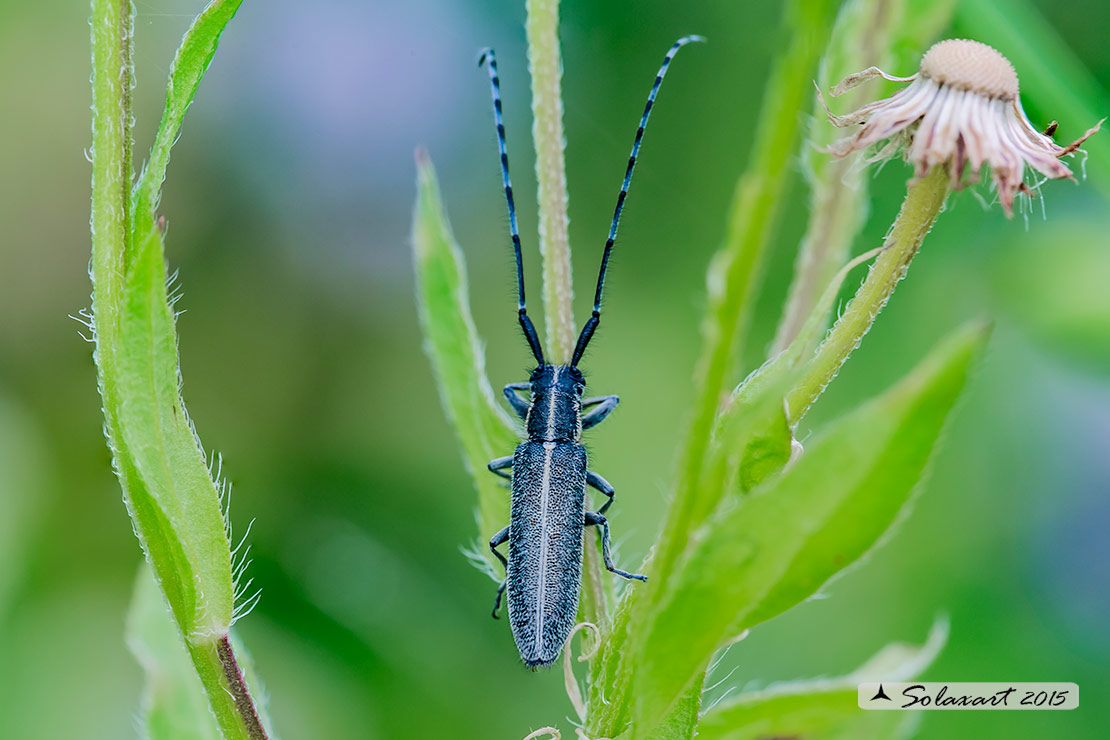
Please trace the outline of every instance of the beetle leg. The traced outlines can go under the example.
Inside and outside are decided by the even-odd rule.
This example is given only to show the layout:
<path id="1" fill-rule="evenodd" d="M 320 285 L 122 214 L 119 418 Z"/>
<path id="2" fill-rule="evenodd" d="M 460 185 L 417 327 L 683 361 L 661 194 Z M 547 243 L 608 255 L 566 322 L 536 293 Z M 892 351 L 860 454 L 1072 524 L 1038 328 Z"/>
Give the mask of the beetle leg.
<path id="1" fill-rule="evenodd" d="M 503 554 L 495 549 L 509 540 L 509 527 L 506 526 L 492 537 L 489 542 L 489 546 L 491 551 L 501 562 L 507 571 L 507 560 Z M 495 603 L 492 613 L 493 619 L 498 619 L 498 613 L 500 609 L 502 597 L 507 585 L 507 579 L 499 585 L 496 596 Z"/>
<path id="2" fill-rule="evenodd" d="M 502 581 L 497 590 L 495 601 L 495 604 L 492 611 L 492 615 L 494 619 L 499 619 L 498 613 L 500 610 L 502 597 L 506 589 L 507 583 L 507 579 L 506 581 Z"/>
<path id="3" fill-rule="evenodd" d="M 507 479 L 511 479 L 511 474 L 502 472 L 505 468 L 512 468 L 513 456 L 504 456 L 506 457 L 497 458 L 489 462 L 487 466 L 488 470 L 501 477 Z"/>
<path id="4" fill-rule="evenodd" d="M 587 471 L 586 481 L 588 485 L 603 493 L 608 499 L 596 513 L 601 516 L 609 509 L 614 500 L 615 491 L 611 484 L 598 474 L 591 471 Z"/>
<path id="5" fill-rule="evenodd" d="M 525 419 L 531 405 L 519 395 L 516 391 L 530 390 L 531 386 L 530 382 L 508 384 L 504 387 L 503 392 L 505 397 L 512 408 L 523 421 Z"/>
<path id="6" fill-rule="evenodd" d="M 603 560 L 607 570 L 628 579 L 647 581 L 647 577 L 639 574 L 633 574 L 617 568 L 613 564 L 610 552 L 610 534 L 607 520 L 602 514 L 586 511 L 585 516 L 585 526 L 594 525 L 599 526 L 599 535 L 601 539 Z"/>
<path id="7" fill-rule="evenodd" d="M 501 472 L 507 468 L 512 468 L 513 456 L 507 456 L 505 457 L 497 458 L 491 461 L 487 465 L 487 469 L 496 475 L 503 478 L 508 481 L 511 481 L 512 477 L 510 473 Z M 508 489 L 509 483 L 504 483 L 500 485 Z"/>
<path id="8" fill-rule="evenodd" d="M 581 404 L 583 409 L 590 406 L 598 406 L 583 416 L 581 420 L 583 430 L 588 429 L 598 424 L 602 421 L 615 409 L 619 402 L 619 397 L 615 395 L 610 395 L 584 399 Z"/>

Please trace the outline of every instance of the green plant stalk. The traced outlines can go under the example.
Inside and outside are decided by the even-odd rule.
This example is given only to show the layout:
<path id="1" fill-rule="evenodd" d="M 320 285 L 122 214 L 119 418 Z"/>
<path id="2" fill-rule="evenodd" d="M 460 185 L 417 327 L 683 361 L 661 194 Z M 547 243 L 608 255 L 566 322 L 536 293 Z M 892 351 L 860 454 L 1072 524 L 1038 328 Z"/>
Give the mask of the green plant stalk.
<path id="1" fill-rule="evenodd" d="M 117 314 L 124 273 L 124 255 L 130 251 L 130 200 L 132 128 L 130 105 L 132 38 L 133 27 L 129 0 L 95 0 L 92 4 L 91 34 L 93 77 L 92 211 L 90 219 L 93 251 L 90 272 L 93 283 L 93 310 L 97 320 L 96 356 L 102 393 L 111 394 L 110 379 L 104 369 L 111 366 L 117 322 L 113 320 Z"/>
<path id="2" fill-rule="evenodd" d="M 731 204 L 724 246 L 714 259 L 707 278 L 709 303 L 703 325 L 703 345 L 696 375 L 692 417 L 679 465 L 678 490 L 664 526 L 652 571 L 657 575 L 665 574 L 691 528 L 687 513 L 698 489 L 715 417 L 734 362 L 734 347 L 743 344 L 773 227 L 781 208 L 800 122 L 798 111 L 803 109 L 812 88 L 810 79 L 829 32 L 828 19 L 836 4 L 830 0 L 796 0 L 785 6 L 784 20 L 792 42 L 775 63 L 764 94 L 749 167 L 740 178 Z"/>
<path id="3" fill-rule="evenodd" d="M 526 30 L 532 90 L 533 134 L 536 157 L 539 215 L 539 241 L 543 267 L 544 312 L 547 344 L 547 362 L 566 363 L 570 361 L 576 338 L 572 307 L 573 293 L 568 228 L 568 199 L 564 157 L 565 143 L 561 89 L 562 65 L 558 36 L 559 0 L 526 0 Z"/>
<path id="4" fill-rule="evenodd" d="M 803 417 L 866 334 L 903 277 L 942 208 L 949 191 L 949 177 L 946 166 L 936 166 L 929 174 L 910 185 L 903 205 L 892 227 L 883 252 L 875 261 L 867 277 L 807 366 L 800 381 L 786 397 L 790 423 L 795 424 Z"/>
<path id="5" fill-rule="evenodd" d="M 565 167 L 565 141 L 561 87 L 562 65 L 558 34 L 559 0 L 526 0 L 526 30 L 533 100 L 533 136 L 536 155 L 536 171 L 538 187 L 540 252 L 542 261 L 544 311 L 547 343 L 545 349 L 547 362 L 566 363 L 570 361 L 576 338 L 572 307 L 573 293 L 568 228 L 568 200 Z M 587 538 L 584 555 L 580 613 L 581 618 L 602 626 L 607 620 L 611 589 L 603 575 L 597 547 Z"/>
<path id="6" fill-rule="evenodd" d="M 92 246 L 93 324 L 98 382 L 104 406 L 106 436 L 134 528 L 174 614 L 224 737 L 230 740 L 263 740 L 266 736 L 227 639 L 227 628 L 212 634 L 211 624 L 229 622 L 230 615 L 211 614 L 206 621 L 196 617 L 205 613 L 207 603 L 185 610 L 194 595 L 186 593 L 185 584 L 195 584 L 191 564 L 173 530 L 179 511 L 165 511 L 148 491 L 148 482 L 129 451 L 121 415 L 135 402 L 120 386 L 126 365 L 143 359 L 125 351 L 121 334 L 124 316 L 144 309 L 140 299 L 147 295 L 162 299 L 159 308 L 149 304 L 145 309 L 169 310 L 165 301 L 164 266 L 158 291 L 131 294 L 132 279 L 140 281 L 148 274 L 133 270 L 137 260 L 152 258 L 161 238 L 151 214 L 144 212 L 133 231 L 136 213 L 132 209 L 132 113 L 131 109 L 133 9 L 130 0 L 91 0 L 91 27 L 93 120 L 91 230 Z M 165 438 L 134 441 L 145 446 L 166 444 Z M 174 405 L 173 416 L 185 413 Z M 152 325 L 161 317 L 151 316 Z"/>
<path id="7" fill-rule="evenodd" d="M 614 736 L 622 730 L 627 716 L 630 669 L 622 666 L 623 648 L 631 624 L 643 626 L 654 594 L 658 592 L 695 527 L 690 520 L 719 403 L 732 365 L 733 348 L 741 340 L 749 320 L 771 233 L 781 206 L 800 123 L 798 112 L 804 108 L 813 72 L 830 29 L 829 19 L 837 4 L 831 0 L 795 0 L 784 7 L 784 25 L 791 44 L 776 61 L 766 86 L 749 166 L 739 180 L 730 209 L 725 243 L 712 262 L 708 276 L 708 308 L 702 327 L 703 343 L 696 374 L 693 410 L 678 469 L 677 492 L 664 523 L 653 555 L 645 565 L 652 579 L 647 589 L 626 589 L 600 653 L 591 664 L 591 685 L 587 731 L 589 737 Z"/>
<path id="8" fill-rule="evenodd" d="M 776 63 L 764 95 L 751 163 L 738 184 L 730 212 L 725 245 L 714 259 L 708 278 L 710 304 L 703 325 L 704 340 L 696 385 L 695 414 L 688 433 L 678 481 L 678 491 L 662 530 L 652 569 L 654 575 L 664 579 L 694 525 L 689 519 L 699 487 L 714 421 L 732 362 L 733 349 L 745 332 L 770 237 L 781 203 L 799 125 L 799 116 L 809 89 L 809 78 L 816 63 L 829 10 L 836 4 L 825 0 L 809 0 L 788 4 L 784 21 L 792 34 L 791 45 Z"/>
<path id="9" fill-rule="evenodd" d="M 267 740 L 267 735 L 255 707 L 246 682 L 235 655 L 228 635 L 224 635 L 213 643 L 199 644 L 187 643 L 190 655 L 208 695 L 209 703 L 214 712 L 223 735 L 228 740 L 242 738 L 253 740 Z M 224 695 L 218 699 L 213 697 L 213 690 L 219 690 Z"/>

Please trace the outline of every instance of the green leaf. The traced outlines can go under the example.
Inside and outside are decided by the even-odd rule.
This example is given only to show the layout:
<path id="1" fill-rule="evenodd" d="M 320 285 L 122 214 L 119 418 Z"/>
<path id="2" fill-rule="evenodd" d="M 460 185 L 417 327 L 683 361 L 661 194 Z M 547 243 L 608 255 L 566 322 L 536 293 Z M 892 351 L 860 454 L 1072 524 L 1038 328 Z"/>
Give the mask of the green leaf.
<path id="1" fill-rule="evenodd" d="M 804 738 L 808 740 L 856 740 L 861 737 L 870 740 L 893 740 L 903 737 L 918 717 L 910 712 L 865 711 L 858 707 L 856 689 L 848 689 L 767 695 L 755 695 L 729 706 L 726 712 L 713 712 L 698 724 L 698 740 L 766 740 L 770 738 Z"/>
<path id="2" fill-rule="evenodd" d="M 164 581 L 167 565 L 177 574 L 177 588 L 167 591 L 170 604 L 185 634 L 214 637 L 226 634 L 233 618 L 234 590 L 230 549 L 219 495 L 178 392 L 179 380 L 174 316 L 166 294 L 166 275 L 161 234 L 152 224 L 149 233 L 135 240 L 139 251 L 125 280 L 119 323 L 119 346 L 116 353 L 116 384 L 121 400 L 117 414 L 120 432 L 120 449 L 127 455 L 142 485 L 132 491 L 132 499 L 150 495 L 150 504 L 165 521 L 166 530 L 144 533 L 146 541 L 159 536 L 169 539 L 166 548 L 173 564 L 155 564 Z M 137 221 L 151 222 L 139 213 Z"/>
<path id="3" fill-rule="evenodd" d="M 134 189 L 131 182 L 131 103 L 133 18 L 130 4 L 106 0 L 92 0 L 93 93 L 93 161 L 92 234 L 93 322 L 99 378 L 108 442 L 133 525 L 176 622 L 224 739 L 267 737 L 237 665 L 228 634 L 234 615 L 235 584 L 228 534 L 217 489 L 181 398 L 173 307 L 167 296 L 163 238 L 153 213 L 168 159 L 185 111 L 214 52 L 219 35 L 239 3 L 215 2 L 208 6 L 187 33 L 171 72 L 166 111 L 149 166 Z"/>
<path id="4" fill-rule="evenodd" d="M 782 371 L 770 375 L 749 393 L 737 394 L 718 418 L 705 459 L 701 486 L 689 492 L 685 516 L 676 520 L 682 532 L 694 531 L 733 494 L 749 491 L 757 482 L 781 469 L 788 459 L 793 437 L 785 415 L 784 396 L 796 376 L 784 365 Z"/>
<path id="5" fill-rule="evenodd" d="M 803 359 L 813 354 L 827 325 L 827 317 L 839 293 L 840 288 L 850 272 L 882 252 L 881 247 L 857 256 L 837 271 L 814 304 L 808 316 L 786 348 L 754 372 L 734 390 L 730 404 L 719 416 L 714 448 L 709 457 L 710 461 L 724 452 L 738 459 L 730 467 L 739 469 L 739 479 L 731 489 L 747 492 L 783 468 L 800 448 L 795 439 L 784 401 L 785 392 L 796 383 L 800 376 Z M 714 495 L 713 505 L 728 491 L 719 473 L 707 476 L 706 483 L 697 494 L 700 499 Z M 742 433 L 724 431 L 738 427 L 744 429 Z"/>
<path id="6" fill-rule="evenodd" d="M 145 684 L 142 705 L 144 737 L 150 740 L 220 740 L 221 735 L 187 651 L 148 565 L 143 564 L 136 577 L 127 622 L 127 645 L 144 670 Z"/>
<path id="7" fill-rule="evenodd" d="M 988 330 L 980 324 L 961 331 L 931 353 L 928 359 L 893 388 L 835 423 L 815 440 L 793 466 L 708 522 L 702 530 L 693 534 L 682 561 L 643 628 L 647 631 L 632 661 L 652 668 L 639 674 L 632 689 L 634 737 L 644 737 L 705 667 L 716 649 L 746 629 L 780 613 L 814 594 L 828 579 L 860 557 L 889 529 L 921 478 L 949 412 L 963 387 L 973 356 L 986 340 Z"/>
<path id="8" fill-rule="evenodd" d="M 226 634 L 233 617 L 234 588 L 229 544 L 219 496 L 178 391 L 180 382 L 173 310 L 166 293 L 166 273 L 162 233 L 155 223 L 154 210 L 170 153 L 186 110 L 211 59 L 222 30 L 240 3 L 217 0 L 205 9 L 186 34 L 171 69 L 166 109 L 149 165 L 136 186 L 134 203 L 128 203 L 126 167 L 111 162 L 103 177 L 117 179 L 110 187 L 94 189 L 94 319 L 102 393 L 110 442 L 131 515 L 183 633 L 198 640 Z M 94 69 L 94 89 L 115 94 L 118 79 L 131 77 L 130 58 L 108 55 L 115 44 L 113 33 L 129 40 L 131 19 L 114 14 L 107 3 L 102 14 L 94 9 L 94 61 L 104 57 L 105 68 Z M 129 149 L 130 140 L 120 142 L 108 136 L 117 126 L 112 118 L 101 120 L 99 108 L 94 117 L 94 138 L 117 160 L 129 160 L 114 148 Z M 110 237 L 124 224 L 129 238 L 100 241 L 101 218 Z M 94 172 L 100 172 L 98 149 L 94 151 Z M 103 14 L 104 26 L 95 22 Z"/>
<path id="9" fill-rule="evenodd" d="M 717 415 L 722 390 L 733 362 L 736 340 L 745 332 L 766 252 L 776 220 L 801 119 L 799 113 L 808 102 L 807 85 L 829 32 L 829 22 L 837 5 L 827 0 L 796 0 L 783 5 L 783 24 L 791 42 L 775 62 L 764 96 L 750 163 L 738 181 L 730 210 L 725 242 L 709 267 L 709 305 L 702 329 L 704 340 L 695 381 L 695 398 L 690 426 L 683 447 L 676 494 L 653 559 L 657 575 L 665 575 L 684 546 L 680 539 L 688 529 L 690 500 L 699 496 L 712 438 L 718 430 Z"/>
<path id="10" fill-rule="evenodd" d="M 675 704 L 651 734 L 650 740 L 691 740 L 700 734 L 697 730 L 700 711 L 703 697 L 704 677 L 704 672 Z"/>
<path id="11" fill-rule="evenodd" d="M 875 249 L 853 258 L 835 274 L 812 308 L 810 314 L 788 347 L 755 371 L 736 388 L 728 404 L 717 419 L 706 461 L 701 485 L 688 494 L 692 501 L 688 518 L 678 521 L 685 531 L 696 529 L 729 493 L 746 493 L 783 468 L 800 447 L 796 442 L 784 402 L 785 392 L 799 380 L 803 358 L 813 354 L 825 329 L 827 317 L 848 274 L 880 253 L 882 249 Z"/>
<path id="12" fill-rule="evenodd" d="M 786 461 L 780 457 L 782 450 L 791 448 L 792 435 L 785 422 L 783 395 L 797 376 L 783 371 L 760 385 L 751 392 L 735 396 L 726 412 L 719 419 L 706 455 L 702 486 L 690 493 L 680 519 L 685 544 L 689 543 L 689 533 L 696 532 L 701 523 L 724 501 L 730 501 L 738 491 L 742 477 L 774 473 Z M 607 651 L 594 660 L 590 669 L 628 683 L 633 672 L 644 667 L 633 663 L 634 657 L 629 647 L 640 635 L 644 623 L 631 618 L 629 601 L 625 598 L 621 603 L 607 636 Z M 696 719 L 696 707 L 701 703 L 700 688 L 691 688 L 670 710 L 659 726 L 653 730 L 652 738 L 689 738 Z M 613 705 L 602 702 L 599 683 L 591 684 L 591 706 L 596 709 L 599 701 L 606 710 Z M 744 468 L 745 456 L 757 454 L 758 463 Z M 665 583 L 666 578 L 658 578 L 656 582 Z M 695 686 L 700 687 L 701 676 Z"/>
<path id="13" fill-rule="evenodd" d="M 464 459 L 479 494 L 478 521 L 481 536 L 487 538 L 507 524 L 509 516 L 509 492 L 502 479 L 488 472 L 485 467 L 491 459 L 511 453 L 520 440 L 517 429 L 505 411 L 496 403 L 485 369 L 483 347 L 470 313 L 464 257 L 453 236 L 440 196 L 434 169 L 426 154 L 417 152 L 417 198 L 413 220 L 413 246 L 415 262 L 417 303 L 427 351 L 431 360 L 442 402 L 462 446 Z M 486 548 L 479 549 L 490 564 L 494 563 Z"/>
<path id="14" fill-rule="evenodd" d="M 926 643 L 920 646 L 892 643 L 853 673 L 839 678 L 792 682 L 776 685 L 765 690 L 744 694 L 707 712 L 698 723 L 698 740 L 765 740 L 769 738 L 804 738 L 808 740 L 894 740 L 905 737 L 916 724 L 917 714 L 901 712 L 864 711 L 857 706 L 857 689 L 858 683 L 876 681 L 905 681 L 916 677 L 932 662 L 944 644 L 947 634 L 947 624 L 941 620 L 935 625 Z"/>
<path id="15" fill-rule="evenodd" d="M 707 308 L 701 330 L 703 340 L 695 376 L 689 424 L 681 444 L 676 491 L 649 563 L 645 565 L 653 584 L 663 584 L 685 546 L 691 522 L 712 509 L 716 502 L 700 497 L 704 490 L 713 499 L 717 485 L 703 486 L 702 475 L 707 471 L 728 473 L 716 460 L 707 460 L 718 426 L 717 417 L 723 389 L 732 386 L 728 376 L 734 367 L 736 344 L 742 344 L 790 173 L 789 164 L 801 126 L 801 111 L 808 106 L 810 83 L 838 4 L 829 0 L 793 0 L 782 7 L 782 35 L 790 41 L 775 61 L 764 91 L 748 164 L 738 180 L 729 209 L 724 243 L 709 266 Z M 627 645 L 630 636 L 644 625 L 658 586 L 641 589 L 626 589 L 598 658 L 591 663 L 590 711 L 586 731 L 589 736 L 614 736 L 627 726 L 631 695 Z"/>
<path id="16" fill-rule="evenodd" d="M 681 507 L 688 492 L 698 487 L 722 392 L 733 384 L 728 379 L 735 360 L 735 347 L 744 343 L 771 239 L 782 204 L 804 110 L 808 108 L 814 71 L 830 30 L 837 3 L 826 0 L 795 0 L 783 4 L 784 35 L 791 41 L 774 62 L 763 96 L 749 163 L 737 182 L 730 206 L 724 243 L 709 267 L 707 309 L 702 325 L 703 342 L 697 364 L 690 424 L 681 453 L 676 504 Z M 666 532 L 682 533 L 669 518 L 655 555 L 658 565 L 668 569 L 679 549 Z"/>
<path id="17" fill-rule="evenodd" d="M 780 403 L 764 426 L 756 431 L 742 448 L 738 473 L 739 478 L 735 487 L 742 492 L 751 491 L 763 481 L 782 470 L 789 462 L 795 442 L 784 404 Z"/>
<path id="18" fill-rule="evenodd" d="M 136 214 L 143 211 L 153 214 L 157 207 L 172 148 L 179 136 L 185 114 L 195 95 L 202 79 L 216 52 L 222 33 L 241 5 L 242 0 L 213 0 L 196 18 L 184 36 L 171 65 L 167 85 L 167 98 L 163 114 L 148 161 L 139 177 L 134 189 L 134 206 Z"/>

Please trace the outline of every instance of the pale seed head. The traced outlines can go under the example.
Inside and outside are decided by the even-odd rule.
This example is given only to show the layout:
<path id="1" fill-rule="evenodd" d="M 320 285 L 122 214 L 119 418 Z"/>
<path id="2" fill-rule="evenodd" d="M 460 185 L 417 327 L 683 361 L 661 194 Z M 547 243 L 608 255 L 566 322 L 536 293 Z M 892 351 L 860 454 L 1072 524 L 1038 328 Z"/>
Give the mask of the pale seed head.
<path id="1" fill-rule="evenodd" d="M 985 44 L 971 40 L 953 39 L 939 42 L 924 55 L 917 75 L 909 78 L 892 77 L 874 67 L 851 76 L 831 90 L 834 96 L 875 76 L 910 83 L 889 98 L 873 102 L 846 116 L 829 115 L 835 126 L 860 126 L 855 135 L 835 143 L 830 150 L 839 157 L 887 141 L 871 159 L 886 159 L 899 152 L 914 166 L 915 177 L 922 177 L 938 166 L 946 167 L 954 190 L 978 181 L 982 169 L 987 166 L 1006 215 L 1011 215 L 1014 198 L 1020 192 L 1033 192 L 1024 180 L 1027 166 L 1049 179 L 1073 177 L 1071 172 L 1059 159 L 1074 153 L 1085 140 L 1099 129 L 1101 121 L 1068 146 L 1057 145 L 1047 131 L 1043 134 L 1033 127 L 1020 104 L 1018 78 L 1012 65 L 1002 54 Z"/>
<path id="2" fill-rule="evenodd" d="M 1016 99 L 1019 91 L 1018 77 L 1011 63 L 1000 53 L 984 43 L 963 39 L 950 39 L 939 42 L 929 49 L 923 58 L 920 67 L 920 75 L 934 80 L 940 84 L 1008 101 Z"/>

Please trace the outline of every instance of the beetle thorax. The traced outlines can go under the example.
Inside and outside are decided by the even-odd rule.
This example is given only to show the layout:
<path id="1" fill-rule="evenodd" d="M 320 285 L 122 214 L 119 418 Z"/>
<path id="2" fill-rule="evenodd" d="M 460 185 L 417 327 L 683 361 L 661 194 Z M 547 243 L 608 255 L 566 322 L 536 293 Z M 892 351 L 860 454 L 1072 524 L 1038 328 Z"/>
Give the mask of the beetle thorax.
<path id="1" fill-rule="evenodd" d="M 581 399 L 585 384 L 582 374 L 576 367 L 561 365 L 543 365 L 534 370 L 531 377 L 531 405 L 526 421 L 526 429 L 529 440 L 563 442 L 578 441 L 581 436 Z"/>

